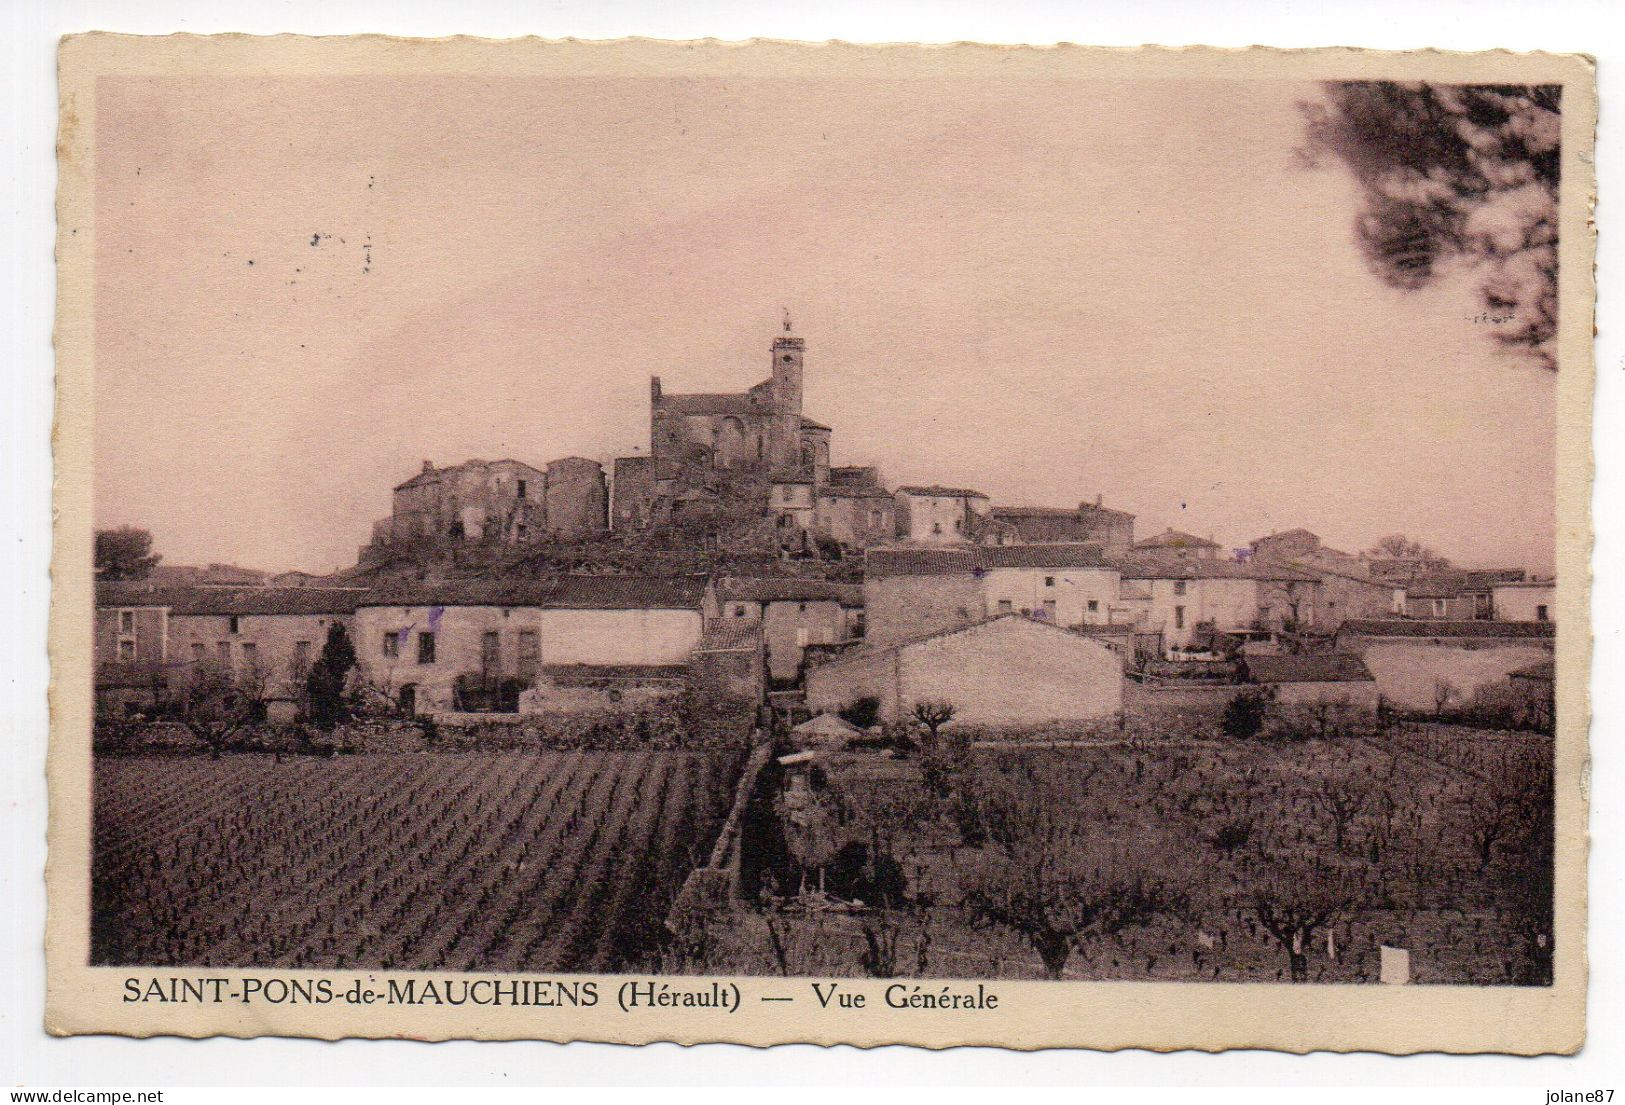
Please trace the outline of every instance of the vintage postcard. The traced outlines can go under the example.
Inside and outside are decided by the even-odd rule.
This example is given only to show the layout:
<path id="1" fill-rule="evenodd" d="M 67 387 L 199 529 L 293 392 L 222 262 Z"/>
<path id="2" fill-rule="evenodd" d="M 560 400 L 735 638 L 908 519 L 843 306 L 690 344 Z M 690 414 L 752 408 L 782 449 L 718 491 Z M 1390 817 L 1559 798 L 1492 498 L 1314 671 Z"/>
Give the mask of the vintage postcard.
<path id="1" fill-rule="evenodd" d="M 1584 1041 L 1594 74 L 1586 57 L 1509 53 L 1047 48 L 80 35 L 62 43 L 48 1030 L 57 1033 L 1228 1049 L 1571 1052 Z"/>

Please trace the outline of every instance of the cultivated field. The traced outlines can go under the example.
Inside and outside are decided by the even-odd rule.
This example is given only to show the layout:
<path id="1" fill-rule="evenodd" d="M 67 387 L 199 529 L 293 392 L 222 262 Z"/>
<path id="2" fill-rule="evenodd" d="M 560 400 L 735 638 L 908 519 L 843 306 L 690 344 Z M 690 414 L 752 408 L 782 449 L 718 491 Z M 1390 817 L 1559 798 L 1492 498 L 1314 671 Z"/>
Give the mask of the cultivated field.
<path id="1" fill-rule="evenodd" d="M 759 833 L 779 826 L 783 839 L 758 842 L 764 884 L 777 890 L 777 904 L 739 915 L 692 938 L 686 970 L 769 974 L 1238 981 L 1375 982 L 1383 944 L 1410 951 L 1413 982 L 1534 985 L 1549 980 L 1551 957 L 1550 738 L 1411 724 L 1380 737 L 1278 742 L 1176 738 L 991 748 L 893 758 L 877 752 L 832 754 L 799 797 L 786 782 L 776 819 L 758 819 Z"/>
<path id="2" fill-rule="evenodd" d="M 730 802 L 735 756 L 726 752 L 589 752 L 392 754 L 275 760 L 268 756 L 103 758 L 96 763 L 92 962 L 99 964 L 538 971 L 603 970 L 638 964 L 658 941 L 667 909 L 689 870 L 703 859 Z"/>

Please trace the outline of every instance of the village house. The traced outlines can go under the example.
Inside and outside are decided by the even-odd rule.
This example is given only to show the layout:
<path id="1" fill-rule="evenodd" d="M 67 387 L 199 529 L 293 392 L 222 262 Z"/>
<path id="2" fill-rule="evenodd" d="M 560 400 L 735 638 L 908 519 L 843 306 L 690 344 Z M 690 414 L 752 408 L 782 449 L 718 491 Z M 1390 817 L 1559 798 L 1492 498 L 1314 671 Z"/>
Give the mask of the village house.
<path id="1" fill-rule="evenodd" d="M 1064 627 L 1108 625 L 1110 612 L 1120 593 L 1119 569 L 1105 561 L 1100 545 L 1086 543 L 987 547 L 978 551 L 975 557 L 984 595 L 985 611 L 988 616 L 1017 613 Z"/>
<path id="2" fill-rule="evenodd" d="M 1163 650 L 1189 647 L 1201 629 L 1235 633 L 1273 634 L 1314 625 L 1320 580 L 1315 574 L 1264 562 L 1256 564 L 1197 557 L 1135 555 L 1115 561 L 1121 574 L 1121 589 L 1113 620 L 1130 623 L 1143 633 L 1160 633 Z"/>
<path id="3" fill-rule="evenodd" d="M 1556 587 L 1555 580 L 1534 580 L 1504 581 L 1492 584 L 1491 603 L 1494 618 L 1501 621 L 1522 622 L 1546 622 L 1555 620 L 1556 602 Z"/>
<path id="4" fill-rule="evenodd" d="M 1052 543 L 1096 543 L 1110 556 L 1129 552 L 1134 542 L 1133 534 L 1135 514 L 1103 507 L 1101 496 L 1092 503 L 1080 503 L 1077 509 L 1015 506 L 992 506 L 980 526 L 979 543 L 993 545 Z"/>
<path id="5" fill-rule="evenodd" d="M 683 674 L 701 640 L 711 596 L 704 576 L 665 577 L 597 575 L 557 577 L 532 581 L 453 581 L 383 588 L 367 595 L 356 610 L 355 625 L 358 658 L 368 680 L 409 712 L 428 713 L 468 708 L 466 688 L 509 680 L 535 686 L 544 675 L 553 681 L 587 673 L 600 680 L 634 685 L 643 679 L 670 680 Z"/>
<path id="6" fill-rule="evenodd" d="M 653 462 L 648 455 L 616 458 L 613 463 L 611 528 L 617 531 L 637 531 L 645 528 L 652 522 L 654 501 Z"/>
<path id="7" fill-rule="evenodd" d="M 1010 612 L 1070 628 L 1108 625 L 1119 598 L 1119 573 L 1095 544 L 1041 544 L 952 548 L 895 547 L 870 549 L 866 557 L 863 590 L 868 639 L 882 644 L 979 622 Z"/>
<path id="8" fill-rule="evenodd" d="M 808 645 L 836 645 L 862 638 L 864 631 L 863 588 L 857 585 L 796 578 L 744 578 L 726 577 L 716 583 L 718 622 L 758 622 L 763 629 L 770 674 L 774 680 L 788 681 L 797 677 Z"/>
<path id="9" fill-rule="evenodd" d="M 708 620 L 700 642 L 693 653 L 691 673 L 695 684 L 725 696 L 758 704 L 764 702 L 768 687 L 765 644 L 762 623 L 754 619 L 717 617 Z"/>
<path id="10" fill-rule="evenodd" d="M 1498 569 L 1472 570 L 1452 569 L 1421 574 L 1401 583 L 1394 583 L 1395 611 L 1404 617 L 1453 621 L 1492 618 L 1494 613 L 1493 594 L 1496 584 L 1522 581 L 1525 574 L 1521 569 Z"/>
<path id="11" fill-rule="evenodd" d="M 978 491 L 933 485 L 923 486 L 912 485 L 897 488 L 895 493 L 897 536 L 911 543 L 926 544 L 964 544 L 972 541 L 981 521 L 988 513 L 990 506 L 987 496 Z"/>
<path id="12" fill-rule="evenodd" d="M 1363 556 L 1368 571 L 1373 579 L 1395 582 L 1403 582 L 1423 574 L 1448 570 L 1452 565 L 1448 559 L 1434 555 L 1423 555 L 1399 557 L 1375 555 Z"/>
<path id="13" fill-rule="evenodd" d="M 1273 564 L 1317 575 L 1321 582 L 1316 611 L 1316 622 L 1323 630 L 1333 630 L 1346 618 L 1379 618 L 1388 616 L 1394 611 L 1394 588 L 1391 583 L 1372 578 L 1367 563 L 1358 556 L 1324 546 L 1317 535 L 1305 529 L 1298 528 L 1260 538 L 1250 543 L 1248 561 L 1254 565 Z"/>
<path id="14" fill-rule="evenodd" d="M 1244 682 L 1271 688 L 1278 704 L 1285 706 L 1336 703 L 1373 711 L 1378 704 L 1379 692 L 1375 678 L 1357 654 L 1332 652 L 1303 654 L 1247 655 L 1240 660 L 1240 675 Z"/>
<path id="15" fill-rule="evenodd" d="M 799 541 L 799 535 L 813 531 L 814 515 L 814 484 L 812 476 L 775 476 L 770 485 L 769 506 L 783 545 Z"/>
<path id="16" fill-rule="evenodd" d="M 421 472 L 394 488 L 392 516 L 374 524 L 373 544 L 384 546 L 422 540 L 516 543 L 548 535 L 579 537 L 604 530 L 608 523 L 608 493 L 602 466 L 586 458 L 568 457 L 550 462 L 545 471 L 512 459 L 488 462 L 477 459 L 440 469 L 425 459 Z"/>
<path id="17" fill-rule="evenodd" d="M 1460 706 L 1480 687 L 1504 682 L 1512 672 L 1552 659 L 1556 627 L 1554 622 L 1506 622 L 1478 619 L 1459 621 L 1398 619 L 1345 620 L 1332 639 L 1336 649 L 1359 655 L 1377 680 L 1378 690 L 1388 700 L 1409 709 L 1436 709 L 1442 696 L 1446 706 Z"/>
<path id="18" fill-rule="evenodd" d="M 812 712 L 837 712 L 866 697 L 878 699 L 880 719 L 893 724 L 909 718 L 917 702 L 951 702 L 956 724 L 1008 726 L 1095 719 L 1115 715 L 1123 706 L 1122 660 L 1101 642 L 1063 628 L 1015 615 L 1006 616 L 884 644 L 869 642 L 810 668 L 806 677 L 806 705 Z"/>
<path id="19" fill-rule="evenodd" d="M 1169 528 L 1162 533 L 1134 543 L 1133 550 L 1138 553 L 1148 553 L 1182 560 L 1191 559 L 1211 560 L 1219 557 L 1221 546 L 1214 541 Z"/>
<path id="20" fill-rule="evenodd" d="M 879 486 L 832 483 L 816 489 L 813 528 L 818 536 L 838 542 L 845 549 L 854 551 L 895 541 L 897 526 L 896 505 L 891 494 Z"/>
<path id="21" fill-rule="evenodd" d="M 97 584 L 96 645 L 99 687 L 116 696 L 117 688 L 138 688 L 137 696 L 150 706 L 155 684 L 170 692 L 198 665 L 212 665 L 238 678 L 262 697 L 271 716 L 292 716 L 303 694 L 304 679 L 335 623 L 349 627 L 364 591 L 338 588 L 220 587 L 155 588 L 143 583 Z"/>

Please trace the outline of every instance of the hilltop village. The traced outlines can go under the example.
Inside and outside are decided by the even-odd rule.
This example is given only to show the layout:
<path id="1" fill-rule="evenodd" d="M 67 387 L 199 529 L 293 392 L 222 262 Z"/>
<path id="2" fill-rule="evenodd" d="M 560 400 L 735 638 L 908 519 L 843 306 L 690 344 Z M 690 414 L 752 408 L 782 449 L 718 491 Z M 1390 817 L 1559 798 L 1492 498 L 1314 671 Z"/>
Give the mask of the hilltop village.
<path id="1" fill-rule="evenodd" d="M 888 483 L 877 467 L 833 465 L 832 428 L 803 413 L 804 343 L 787 322 L 770 346 L 770 375 L 740 392 L 678 394 L 650 379 L 648 452 L 603 463 L 574 455 L 539 464 L 510 459 L 423 466 L 399 485 L 353 567 L 329 576 L 160 565 L 144 578 L 97 583 L 97 705 L 111 711 L 144 709 L 178 675 L 200 664 L 261 673 L 270 714 L 297 715 L 305 675 L 335 622 L 355 644 L 357 678 L 406 716 L 515 715 L 611 709 L 698 686 L 755 704 L 787 724 L 817 724 L 869 699 L 879 721 L 903 721 L 921 701 L 952 702 L 958 722 L 991 726 L 1098 720 L 1188 694 L 1223 695 L 1263 685 L 1283 700 L 1430 709 L 1507 686 L 1550 697 L 1556 588 L 1517 569 L 1459 569 L 1435 555 L 1379 556 L 1332 550 L 1306 528 L 1263 535 L 1238 551 L 1186 532 L 1136 535 L 1135 516 L 1094 497 L 1052 507 L 1000 506 L 974 488 Z"/>

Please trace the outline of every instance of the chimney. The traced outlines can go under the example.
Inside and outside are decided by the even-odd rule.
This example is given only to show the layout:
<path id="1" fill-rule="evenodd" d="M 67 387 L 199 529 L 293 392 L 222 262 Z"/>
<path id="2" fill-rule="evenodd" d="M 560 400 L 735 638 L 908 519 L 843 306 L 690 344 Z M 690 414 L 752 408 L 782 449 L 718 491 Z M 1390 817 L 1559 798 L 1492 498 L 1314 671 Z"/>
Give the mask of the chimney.
<path id="1" fill-rule="evenodd" d="M 422 473 L 427 474 L 434 471 L 434 467 L 431 460 L 425 459 L 422 462 Z"/>
<path id="2" fill-rule="evenodd" d="M 1100 509 L 1103 504 L 1103 493 L 1097 492 L 1097 496 L 1095 502 L 1096 509 Z"/>

